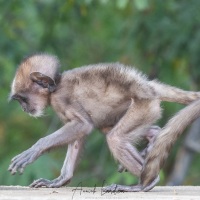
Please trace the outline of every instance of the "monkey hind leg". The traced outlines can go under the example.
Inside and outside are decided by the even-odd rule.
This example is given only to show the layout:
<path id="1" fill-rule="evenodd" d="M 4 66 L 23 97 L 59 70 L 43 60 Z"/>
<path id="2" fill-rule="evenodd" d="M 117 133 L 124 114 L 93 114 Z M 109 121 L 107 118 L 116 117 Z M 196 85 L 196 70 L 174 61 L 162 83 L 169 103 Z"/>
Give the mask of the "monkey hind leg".
<path id="1" fill-rule="evenodd" d="M 115 159 L 119 161 L 122 166 L 122 170 L 125 169 L 127 170 L 134 175 L 138 177 L 140 177 L 141 172 L 144 161 L 144 159 L 137 150 L 131 143 L 127 137 L 125 136 L 120 135 L 116 134 L 107 134 L 107 137 L 106 137 L 108 145 Z M 105 193 L 106 192 L 111 191 L 126 191 L 130 190 L 135 192 L 143 190 L 141 185 L 131 186 L 125 186 L 113 184 L 113 185 L 104 188 Z"/>
<path id="2" fill-rule="evenodd" d="M 147 137 L 148 134 L 150 142 L 154 136 L 146 133 L 150 128 L 153 123 L 160 118 L 160 102 L 157 100 L 150 101 L 148 100 L 135 101 L 133 99 L 129 107 L 129 108 L 125 114 L 109 133 L 106 136 L 107 141 L 109 148 L 115 159 L 119 161 L 129 172 L 140 178 L 142 169 L 144 163 L 144 159 L 141 155 L 133 145 L 132 142 L 135 144 L 140 141 L 143 137 Z M 139 191 L 143 190 L 141 185 L 136 186 L 130 186 L 132 190 Z M 113 186 L 111 186 L 104 190 L 112 190 Z M 122 185 L 120 189 L 123 189 Z"/>
<path id="3" fill-rule="evenodd" d="M 144 139 L 148 141 L 148 142 L 146 146 L 140 153 L 141 156 L 145 159 L 147 155 L 153 147 L 153 143 L 155 140 L 155 139 L 161 130 L 162 129 L 158 126 L 151 126 L 150 128 L 145 131 L 144 129 Z M 120 173 L 129 171 L 122 165 L 122 164 L 121 162 L 118 167 L 118 172 Z"/>
<path id="4" fill-rule="evenodd" d="M 128 171 L 137 176 L 140 176 L 141 171 L 144 160 L 135 147 L 127 140 L 123 138 L 123 139 L 119 136 L 113 135 L 109 135 L 108 133 L 107 137 L 106 137 L 109 148 L 115 159 L 121 163 Z"/>
<path id="5" fill-rule="evenodd" d="M 158 176 L 148 185 L 144 187 L 143 186 L 143 185 L 139 183 L 140 184 L 130 186 L 113 184 L 104 188 L 105 193 L 106 192 L 110 191 L 115 192 L 119 191 L 128 192 L 134 192 L 145 191 L 145 192 L 150 190 L 160 181 L 159 176 Z M 146 147 L 142 152 L 138 153 L 139 154 L 141 155 L 143 159 L 145 159 L 147 155 L 151 150 L 153 148 L 153 144 L 155 140 L 161 129 L 160 127 L 156 126 L 152 126 L 148 129 L 143 129 L 144 133 L 143 135 L 146 140 L 148 140 L 148 143 Z M 120 164 L 120 166 L 118 169 L 119 172 L 128 171 L 124 165 Z M 136 133 L 138 131 L 135 131 L 135 135 Z M 135 166 L 131 166 L 134 168 L 135 168 Z M 136 151 L 132 151 L 132 153 L 134 152 Z M 138 162 L 137 160 L 134 162 Z M 135 175 L 137 175 L 136 173 Z M 141 130 L 140 131 L 141 133 Z"/>
<path id="6" fill-rule="evenodd" d="M 110 149 L 113 154 L 113 155 L 119 162 L 123 164 L 124 168 L 128 170 L 129 172 L 138 177 L 140 177 L 142 169 L 142 167 L 144 163 L 144 159 L 141 155 L 135 148 L 132 144 L 127 141 L 123 141 L 115 136 L 116 137 L 112 136 L 114 137 L 107 136 L 107 141 Z M 131 192 L 148 191 L 152 189 L 159 181 L 159 176 L 143 189 L 143 184 L 140 184 L 129 186 L 113 184 L 102 189 L 106 192 L 111 191 L 118 191 Z M 151 148 L 150 147 L 154 144 L 149 143 L 149 146 L 146 151 L 148 154 L 148 152 Z"/>

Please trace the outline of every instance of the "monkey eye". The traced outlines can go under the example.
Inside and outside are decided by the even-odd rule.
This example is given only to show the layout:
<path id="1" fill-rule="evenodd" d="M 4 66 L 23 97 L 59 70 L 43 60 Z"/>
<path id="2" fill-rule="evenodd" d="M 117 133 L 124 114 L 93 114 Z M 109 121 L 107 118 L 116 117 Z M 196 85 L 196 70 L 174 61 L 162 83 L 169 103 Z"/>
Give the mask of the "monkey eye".
<path id="1" fill-rule="evenodd" d="M 18 100 L 16 101 L 27 103 L 27 97 L 25 97 L 21 95 L 14 95 L 10 98 L 13 100 Z"/>
<path id="2" fill-rule="evenodd" d="M 25 97 L 20 96 L 22 97 L 20 97 L 21 101 L 22 101 L 26 103 L 27 103 L 27 98 Z"/>

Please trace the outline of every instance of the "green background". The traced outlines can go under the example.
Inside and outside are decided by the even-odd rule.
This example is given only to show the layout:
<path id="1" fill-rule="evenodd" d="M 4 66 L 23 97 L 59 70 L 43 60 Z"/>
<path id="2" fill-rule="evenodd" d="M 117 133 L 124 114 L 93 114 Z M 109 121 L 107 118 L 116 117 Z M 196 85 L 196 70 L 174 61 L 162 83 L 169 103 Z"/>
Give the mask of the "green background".
<path id="1" fill-rule="evenodd" d="M 39 139 L 59 128 L 61 124 L 51 109 L 48 109 L 45 117 L 37 119 L 29 117 L 26 113 L 23 113 L 20 107 L 16 102 L 8 103 L 9 88 L 16 69 L 21 60 L 27 55 L 37 52 L 45 52 L 57 55 L 60 59 L 62 66 L 62 71 L 88 64 L 103 62 L 114 62 L 118 61 L 125 64 L 135 66 L 148 75 L 150 79 L 156 78 L 166 83 L 188 90 L 199 90 L 200 84 L 200 1 L 196 0 L 107 0 L 22 0 L 0 0 L 0 129 L 0 185 L 29 185 L 34 179 L 43 178 L 53 179 L 58 176 L 66 153 L 66 148 L 61 148 L 44 155 L 33 164 L 27 167 L 23 175 L 11 176 L 7 170 L 11 158 L 28 148 Z M 75 186 L 81 181 L 84 186 L 100 186 L 105 179 L 107 184 L 115 183 L 126 184 L 136 183 L 137 179 L 128 173 L 118 174 L 117 169 L 117 164 L 111 156 L 106 144 L 105 138 L 97 130 L 90 135 L 85 147 L 81 161 L 70 184 L 71 186 Z M 199 165 L 200 159 L 194 159 L 192 166 L 183 184 L 200 185 Z M 164 184 L 172 167 L 178 147 L 183 143 L 181 137 L 173 149 L 167 163 L 161 173 L 161 180 L 160 184 Z M 182 107 L 178 104 L 162 103 L 164 111 L 163 118 L 158 124 L 163 126 L 170 117 Z"/>

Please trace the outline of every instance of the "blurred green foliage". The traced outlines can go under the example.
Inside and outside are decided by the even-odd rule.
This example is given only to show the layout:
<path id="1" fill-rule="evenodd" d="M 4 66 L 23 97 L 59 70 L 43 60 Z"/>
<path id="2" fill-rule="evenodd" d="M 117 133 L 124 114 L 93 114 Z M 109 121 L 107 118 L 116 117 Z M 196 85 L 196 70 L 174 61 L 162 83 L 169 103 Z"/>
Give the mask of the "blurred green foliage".
<path id="1" fill-rule="evenodd" d="M 65 147 L 44 155 L 26 169 L 23 175 L 11 176 L 7 170 L 11 158 L 32 145 L 41 137 L 59 128 L 61 124 L 50 108 L 47 112 L 47 116 L 42 119 L 35 119 L 22 112 L 18 104 L 7 102 L 11 82 L 18 64 L 23 57 L 36 52 L 46 52 L 54 54 L 60 58 L 63 70 L 93 63 L 119 61 L 125 64 L 133 65 L 148 74 L 151 79 L 157 78 L 164 82 L 189 90 L 198 90 L 200 85 L 200 11 L 200 1 L 194 0 L 170 0 L 166 1 L 160 0 L 76 0 L 30 0 L 26 1 L 20 0 L 9 1 L 5 0 L 0 0 L 0 97 L 0 184 L 5 185 L 15 184 L 22 185 L 29 185 L 34 179 L 43 178 L 53 179 L 58 176 L 66 151 Z M 130 184 L 135 183 L 136 179 L 128 173 L 117 174 L 117 165 L 108 151 L 105 138 L 96 130 L 89 138 L 79 166 L 70 185 L 75 185 L 81 181 L 86 186 L 101 185 L 104 179 L 108 185 L 112 183 Z M 159 122 L 162 126 L 170 116 L 182 107 L 176 104 L 166 103 L 162 105 L 165 110 L 163 119 Z M 186 180 L 191 184 L 200 184 L 200 173 L 196 174 L 200 161 L 196 160 Z M 182 142 L 178 142 L 174 149 L 171 157 L 162 174 L 162 184 L 167 177 L 168 172 L 174 160 L 176 149 Z"/>

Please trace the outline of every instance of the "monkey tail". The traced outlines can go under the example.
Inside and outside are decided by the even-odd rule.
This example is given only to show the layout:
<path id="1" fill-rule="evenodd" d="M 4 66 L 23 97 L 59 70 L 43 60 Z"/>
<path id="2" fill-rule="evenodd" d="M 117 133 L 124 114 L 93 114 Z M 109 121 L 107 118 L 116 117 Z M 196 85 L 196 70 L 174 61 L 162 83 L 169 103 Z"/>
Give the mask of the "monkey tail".
<path id="1" fill-rule="evenodd" d="M 200 99 L 195 101 L 180 111 L 165 125 L 156 139 L 153 147 L 146 159 L 143 170 L 141 176 L 141 183 L 144 187 L 144 188 L 148 186 L 158 175 L 160 170 L 168 156 L 172 146 L 187 126 L 200 116 Z"/>
<path id="2" fill-rule="evenodd" d="M 160 83 L 156 81 L 150 81 L 150 86 L 152 86 L 155 90 L 156 94 L 158 94 L 158 98 L 162 101 L 175 102 L 187 105 L 188 104 L 198 99 L 200 99 L 200 92 L 186 91 L 183 90 L 172 86 Z"/>

